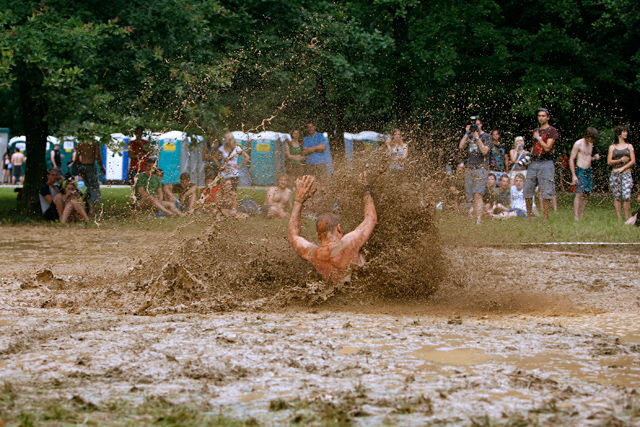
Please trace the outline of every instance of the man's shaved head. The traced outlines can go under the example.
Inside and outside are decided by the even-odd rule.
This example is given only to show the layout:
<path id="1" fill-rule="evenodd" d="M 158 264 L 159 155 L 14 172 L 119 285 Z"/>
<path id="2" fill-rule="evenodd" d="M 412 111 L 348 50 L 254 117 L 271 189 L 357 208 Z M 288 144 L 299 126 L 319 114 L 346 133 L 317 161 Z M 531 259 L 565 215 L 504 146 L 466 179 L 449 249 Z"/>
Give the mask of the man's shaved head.
<path id="1" fill-rule="evenodd" d="M 327 234 L 335 231 L 337 227 L 340 223 L 339 217 L 333 214 L 329 213 L 321 214 L 317 219 L 316 224 L 317 232 L 319 236 L 323 235 L 327 235 Z"/>

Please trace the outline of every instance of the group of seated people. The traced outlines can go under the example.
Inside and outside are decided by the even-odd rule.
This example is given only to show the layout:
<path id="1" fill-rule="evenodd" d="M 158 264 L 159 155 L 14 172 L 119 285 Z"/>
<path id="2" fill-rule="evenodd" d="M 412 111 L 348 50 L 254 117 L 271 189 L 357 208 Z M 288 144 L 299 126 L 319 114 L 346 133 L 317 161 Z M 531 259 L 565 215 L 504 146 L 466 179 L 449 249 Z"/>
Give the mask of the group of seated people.
<path id="1" fill-rule="evenodd" d="M 217 178 L 208 174 L 205 178 L 205 187 L 201 189 L 191 181 L 189 173 L 182 173 L 178 184 L 162 184 L 163 170 L 156 168 L 155 159 L 147 159 L 144 171 L 139 173 L 135 179 L 133 195 L 136 207 L 145 210 L 155 211 L 157 216 L 180 217 L 197 212 L 207 212 L 225 217 L 246 218 L 249 213 L 259 213 L 268 218 L 275 218 L 288 219 L 293 201 L 293 194 L 289 186 L 289 179 L 287 175 L 283 174 L 278 177 L 276 186 L 270 187 L 267 191 L 264 204 L 260 209 L 250 205 L 240 206 L 237 191 L 237 179 L 232 178 L 222 179 L 221 186 Z"/>
<path id="2" fill-rule="evenodd" d="M 43 216 L 46 220 L 51 221 L 59 220 L 63 223 L 74 221 L 89 221 L 89 217 L 86 212 L 86 205 L 87 195 L 82 193 L 77 187 L 77 183 L 71 176 L 64 180 L 61 173 L 55 169 L 50 169 L 47 174 L 47 179 L 45 183 L 41 185 L 39 192 L 39 200 Z"/>
<path id="3" fill-rule="evenodd" d="M 525 175 L 517 172 L 512 180 L 507 174 L 502 174 L 498 183 L 495 174 L 489 173 L 487 181 L 487 188 L 483 197 L 483 215 L 489 219 L 502 220 L 514 218 L 527 218 L 527 209 L 523 191 L 524 187 Z M 463 173 L 464 164 L 460 163 L 455 174 L 449 176 L 445 191 L 443 207 L 450 207 L 456 212 L 463 212 L 471 208 L 467 202 Z M 535 216 L 539 216 L 534 195 L 532 211 Z"/>

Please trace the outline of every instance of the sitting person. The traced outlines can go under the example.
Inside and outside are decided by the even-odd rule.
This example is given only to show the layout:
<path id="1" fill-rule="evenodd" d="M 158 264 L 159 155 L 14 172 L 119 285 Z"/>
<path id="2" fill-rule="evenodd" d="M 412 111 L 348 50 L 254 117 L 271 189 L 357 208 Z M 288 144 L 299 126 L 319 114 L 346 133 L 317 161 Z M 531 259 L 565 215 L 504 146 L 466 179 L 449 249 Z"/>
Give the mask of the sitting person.
<path id="1" fill-rule="evenodd" d="M 448 208 L 452 207 L 455 213 L 459 213 L 463 210 L 463 206 L 466 202 L 466 198 L 464 184 L 464 163 L 457 164 L 456 173 L 447 174 L 444 185 L 446 187 L 444 201 L 444 206 Z"/>
<path id="2" fill-rule="evenodd" d="M 189 173 L 184 173 L 180 175 L 180 184 L 168 185 L 163 186 L 164 195 L 163 200 L 176 204 L 178 208 L 189 213 L 193 213 L 197 197 L 198 187 L 196 184 L 191 183 Z"/>
<path id="3" fill-rule="evenodd" d="M 487 180 L 487 184 L 485 192 L 483 196 L 483 210 L 485 216 L 489 216 L 493 211 L 493 207 L 495 204 L 495 198 L 494 191 L 497 187 L 496 188 L 496 183 L 497 183 L 495 174 L 489 172 Z"/>
<path id="4" fill-rule="evenodd" d="M 215 204 L 216 200 L 216 196 L 221 190 L 221 185 L 215 185 L 215 180 L 213 176 L 205 176 L 205 187 L 201 189 L 199 203 L 203 204 L 205 210 L 210 212 L 214 212 L 217 208 Z"/>
<path id="5" fill-rule="evenodd" d="M 527 209 L 523 191 L 525 178 L 522 174 L 516 174 L 515 179 L 515 185 L 511 187 L 510 192 L 511 208 L 500 214 L 496 215 L 491 215 L 493 219 L 500 219 L 498 220 L 514 218 L 527 218 Z M 532 207 L 534 215 L 539 216 L 539 213 L 535 204 L 535 196 L 534 198 Z"/>
<path id="6" fill-rule="evenodd" d="M 508 210 L 511 203 L 510 196 L 511 192 L 510 185 L 510 180 L 508 175 L 502 175 L 500 179 L 500 185 L 493 190 L 494 196 L 494 204 L 491 213 L 495 213 L 496 209 L 501 212 Z"/>
<path id="7" fill-rule="evenodd" d="M 134 192 L 137 206 L 143 209 L 149 209 L 156 210 L 170 217 L 181 216 L 186 216 L 178 210 L 174 203 L 162 200 L 162 186 L 161 179 L 158 175 L 154 174 L 155 164 L 155 159 L 146 159 L 144 172 L 137 175 Z"/>
<path id="8" fill-rule="evenodd" d="M 244 218 L 248 217 L 248 215 L 243 213 L 238 213 L 237 209 L 238 207 L 238 199 L 237 190 L 233 186 L 234 184 L 232 179 L 225 179 L 223 182 L 222 189 L 216 195 L 216 204 L 223 216 L 229 217 Z"/>
<path id="9" fill-rule="evenodd" d="M 47 181 L 39 188 L 39 200 L 44 218 L 49 221 L 54 221 L 62 217 L 64 206 L 64 202 L 62 194 L 56 184 L 58 180 L 58 172 L 54 169 L 50 169 L 47 174 Z"/>
<path id="10" fill-rule="evenodd" d="M 285 208 L 292 209 L 292 190 L 288 186 L 288 178 L 286 174 L 278 175 L 277 186 L 268 187 L 262 211 L 267 218 L 289 219 L 290 215 L 286 212 Z"/>
<path id="11" fill-rule="evenodd" d="M 61 193 L 64 203 L 63 212 L 61 216 L 61 223 L 66 223 L 70 221 L 75 221 L 84 220 L 85 222 L 89 222 L 89 218 L 86 212 L 85 205 L 85 201 L 89 195 L 83 195 L 77 188 L 76 180 L 70 179 L 64 182 Z"/>

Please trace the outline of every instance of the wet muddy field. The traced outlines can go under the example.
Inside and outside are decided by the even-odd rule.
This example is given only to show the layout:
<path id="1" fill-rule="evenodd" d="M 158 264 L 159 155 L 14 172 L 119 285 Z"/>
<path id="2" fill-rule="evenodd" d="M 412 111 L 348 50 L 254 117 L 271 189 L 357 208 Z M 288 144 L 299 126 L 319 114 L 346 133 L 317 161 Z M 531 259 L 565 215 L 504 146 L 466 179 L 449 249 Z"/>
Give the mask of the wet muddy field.
<path id="1" fill-rule="evenodd" d="M 397 300 L 348 299 L 349 288 L 328 300 L 289 298 L 301 288 L 288 286 L 254 289 L 225 287 L 220 276 L 209 280 L 221 289 L 213 289 L 200 269 L 204 261 L 187 265 L 176 255 L 208 243 L 186 232 L 93 228 L 39 227 L 3 227 L 0 239 L 0 417 L 9 425 L 34 424 L 183 424 L 189 420 L 218 425 L 582 425 L 606 426 L 640 425 L 640 257 L 634 247 L 482 248 L 450 245 L 441 249 L 448 266 L 447 278 L 429 298 Z M 272 280 L 263 271 L 280 269 L 279 264 L 256 264 L 254 256 L 265 256 L 260 235 L 250 244 L 256 250 L 238 261 L 248 269 L 259 270 L 260 284 Z M 234 298 L 233 289 L 242 289 L 243 298 Z"/>

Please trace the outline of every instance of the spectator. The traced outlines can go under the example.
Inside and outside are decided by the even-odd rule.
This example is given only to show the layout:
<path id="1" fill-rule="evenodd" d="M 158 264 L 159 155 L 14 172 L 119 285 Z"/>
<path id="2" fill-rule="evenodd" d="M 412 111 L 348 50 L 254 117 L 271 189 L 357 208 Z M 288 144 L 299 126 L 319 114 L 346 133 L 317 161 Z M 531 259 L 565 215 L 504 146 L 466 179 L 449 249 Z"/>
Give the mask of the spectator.
<path id="1" fill-rule="evenodd" d="M 524 189 L 525 177 L 521 174 L 517 174 L 515 178 L 515 185 L 511 186 L 510 193 L 511 208 L 502 213 L 497 215 L 492 215 L 492 218 L 500 220 L 514 218 L 528 218 L 527 203 L 524 196 Z M 532 195 L 531 201 L 533 214 L 538 216 L 539 214 Z"/>
<path id="2" fill-rule="evenodd" d="M 518 163 L 531 153 L 524 149 L 524 144 L 525 142 L 522 136 L 515 137 L 514 148 L 510 150 L 511 170 L 509 176 L 511 183 L 513 186 L 516 174 L 521 173 L 526 179 L 527 169 L 526 165 L 521 165 Z"/>
<path id="3" fill-rule="evenodd" d="M 459 146 L 461 150 L 468 150 L 467 157 L 465 175 L 465 188 L 467 196 L 467 201 L 473 203 L 473 208 L 472 213 L 476 219 L 476 223 L 480 225 L 483 211 L 483 196 L 486 190 L 490 160 L 490 152 L 492 145 L 491 136 L 481 130 L 482 123 L 479 118 L 475 118 L 475 123 L 471 125 L 467 125 L 465 134 L 461 140 Z"/>
<path id="4" fill-rule="evenodd" d="M 278 175 L 277 186 L 270 187 L 267 191 L 262 211 L 267 218 L 289 219 L 290 216 L 285 209 L 292 209 L 292 190 L 288 186 L 288 177 L 284 174 Z"/>
<path id="5" fill-rule="evenodd" d="M 593 171 L 591 166 L 592 160 L 598 160 L 600 157 L 598 153 L 592 156 L 593 146 L 599 135 L 597 130 L 593 127 L 588 127 L 583 138 L 575 142 L 570 157 L 570 167 L 572 175 L 572 183 L 576 188 L 576 195 L 574 201 L 574 220 L 578 221 L 583 219 L 588 197 L 593 188 Z"/>
<path id="6" fill-rule="evenodd" d="M 50 169 L 47 174 L 47 179 L 45 183 L 41 185 L 39 192 L 39 200 L 44 218 L 48 221 L 54 221 L 62 217 L 64 206 L 64 201 L 61 193 L 56 185 L 59 176 L 57 171 L 53 169 Z"/>
<path id="7" fill-rule="evenodd" d="M 204 162 L 204 171 L 205 177 L 209 176 L 214 177 L 218 175 L 219 169 L 214 160 L 214 158 L 218 150 L 218 144 L 212 136 L 205 145 L 202 150 L 202 158 Z"/>
<path id="8" fill-rule="evenodd" d="M 85 198 L 77 188 L 76 180 L 71 179 L 64 182 L 61 192 L 64 204 L 63 212 L 60 218 L 62 223 L 66 223 L 69 221 L 75 221 L 81 219 L 89 223 L 89 218 L 86 213 L 84 202 Z"/>
<path id="9" fill-rule="evenodd" d="M 230 178 L 223 181 L 222 189 L 216 195 L 216 204 L 223 216 L 229 217 L 244 218 L 249 216 L 246 214 L 238 213 L 237 209 L 238 207 L 238 199 L 237 190 L 233 188 L 233 184 Z"/>
<path id="10" fill-rule="evenodd" d="M 532 213 L 532 207 L 533 195 L 536 187 L 539 187 L 540 193 L 542 199 L 543 217 L 544 222 L 548 222 L 548 216 L 550 205 L 555 194 L 555 178 L 554 145 L 558 138 L 558 133 L 556 128 L 549 125 L 549 114 L 548 110 L 544 108 L 539 108 L 537 114 L 537 116 L 540 126 L 534 130 L 533 135 L 534 142 L 531 154 L 531 162 L 528 168 L 524 190 L 524 194 L 527 205 L 527 212 Z"/>
<path id="11" fill-rule="evenodd" d="M 11 170 L 12 166 L 11 161 L 11 156 L 9 152 L 9 149 L 7 148 L 3 156 L 2 167 L 3 174 L 2 175 L 2 180 L 0 184 L 4 185 L 6 179 L 6 183 L 9 184 L 11 183 Z"/>
<path id="12" fill-rule="evenodd" d="M 239 177 L 239 170 L 248 162 L 249 158 L 242 148 L 236 144 L 236 142 L 232 132 L 226 132 L 223 138 L 223 144 L 214 155 L 214 161 L 217 167 L 221 170 L 220 175 L 225 180 L 229 180 L 232 186 L 234 193 L 237 189 Z M 238 165 L 239 156 L 243 156 L 242 162 Z"/>
<path id="13" fill-rule="evenodd" d="M 185 172 L 180 175 L 180 182 L 172 186 L 164 186 L 164 189 L 167 201 L 174 203 L 181 210 L 186 211 L 189 213 L 193 213 L 197 196 L 198 186 L 190 181 L 190 174 Z"/>
<path id="14" fill-rule="evenodd" d="M 494 196 L 495 204 L 493 207 L 493 214 L 497 208 L 501 212 L 508 210 L 511 203 L 510 196 L 510 180 L 507 175 L 503 175 L 500 179 L 500 184 L 498 188 L 494 189 Z"/>
<path id="15" fill-rule="evenodd" d="M 60 148 L 60 144 L 56 142 L 53 147 L 53 148 L 50 153 L 50 159 L 52 164 L 52 168 L 57 170 L 61 175 L 62 173 L 62 158 L 65 156 L 61 154 Z"/>
<path id="16" fill-rule="evenodd" d="M 305 171 L 305 175 L 313 175 L 321 184 L 328 176 L 328 163 L 327 154 L 329 151 L 329 144 L 327 139 L 321 133 L 317 132 L 316 125 L 312 120 L 307 123 L 307 129 L 308 135 L 303 138 L 303 155 L 307 156 L 306 160 Z"/>
<path id="17" fill-rule="evenodd" d="M 12 184 L 16 184 L 22 185 L 24 179 L 23 172 L 23 164 L 26 160 L 26 158 L 20 151 L 18 147 L 14 147 L 14 153 L 11 157 L 12 173 Z"/>
<path id="18" fill-rule="evenodd" d="M 630 202 L 633 185 L 633 181 L 631 169 L 636 163 L 634 147 L 626 142 L 628 135 L 628 130 L 626 126 L 618 125 L 615 130 L 615 139 L 613 144 L 609 147 L 607 160 L 607 164 L 617 166 L 611 171 L 610 180 L 610 187 L 614 196 L 614 205 L 618 219 L 622 221 L 622 205 L 624 205 L 624 217 L 627 221 L 630 217 Z"/>
<path id="19" fill-rule="evenodd" d="M 487 180 L 487 186 L 484 193 L 483 197 L 483 201 L 484 207 L 483 205 L 484 214 L 488 216 L 493 212 L 493 208 L 495 204 L 495 195 L 493 191 L 497 189 L 496 182 L 496 177 L 493 173 L 489 173 Z"/>
<path id="20" fill-rule="evenodd" d="M 501 138 L 500 132 L 496 129 L 491 132 L 492 141 L 493 145 L 491 149 L 491 160 L 490 169 L 494 174 L 497 181 L 509 170 L 509 155 L 501 145 L 500 136 Z"/>
<path id="21" fill-rule="evenodd" d="M 221 185 L 215 185 L 215 180 L 213 176 L 205 176 L 205 187 L 201 190 L 200 197 L 199 201 L 204 205 L 204 209 L 210 212 L 215 212 L 217 209 L 215 204 L 216 200 L 216 196 L 221 190 Z"/>
<path id="22" fill-rule="evenodd" d="M 145 168 L 146 161 L 150 153 L 151 147 L 149 141 L 143 138 L 143 134 L 144 128 L 141 126 L 137 126 L 134 132 L 135 139 L 131 140 L 128 145 L 129 167 L 127 181 L 132 184 L 137 174 Z"/>
<path id="23" fill-rule="evenodd" d="M 100 150 L 100 144 L 89 136 L 76 145 L 79 176 L 82 176 L 85 185 L 87 189 L 87 193 L 90 197 L 90 203 L 89 216 L 95 215 L 95 206 L 101 202 L 100 183 L 96 171 L 96 162 L 98 162 L 102 175 L 106 174 L 102 161 Z"/>
<path id="24" fill-rule="evenodd" d="M 178 210 L 174 203 L 162 200 L 162 185 L 161 180 L 158 175 L 154 174 L 155 159 L 146 159 L 144 172 L 138 174 L 135 185 L 134 192 L 137 205 L 142 209 L 149 209 L 156 210 L 170 217 L 181 216 L 186 216 Z"/>
<path id="25" fill-rule="evenodd" d="M 288 161 L 287 166 L 287 171 L 294 179 L 294 180 L 304 175 L 304 168 L 306 157 L 303 153 L 303 148 L 300 139 L 300 131 L 294 128 L 291 132 L 291 141 L 286 141 L 286 156 Z"/>
<path id="26" fill-rule="evenodd" d="M 408 147 L 407 143 L 403 141 L 401 130 L 397 128 L 394 129 L 391 137 L 386 139 L 385 143 L 387 152 L 391 158 L 391 162 L 390 167 L 392 169 L 400 170 L 404 169 L 404 163 L 408 155 Z"/>

